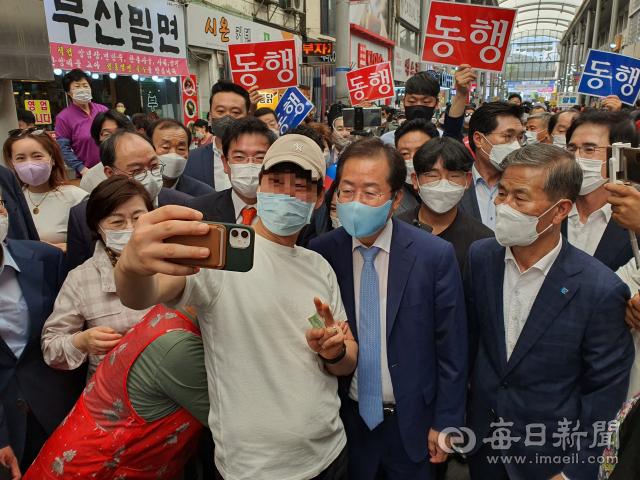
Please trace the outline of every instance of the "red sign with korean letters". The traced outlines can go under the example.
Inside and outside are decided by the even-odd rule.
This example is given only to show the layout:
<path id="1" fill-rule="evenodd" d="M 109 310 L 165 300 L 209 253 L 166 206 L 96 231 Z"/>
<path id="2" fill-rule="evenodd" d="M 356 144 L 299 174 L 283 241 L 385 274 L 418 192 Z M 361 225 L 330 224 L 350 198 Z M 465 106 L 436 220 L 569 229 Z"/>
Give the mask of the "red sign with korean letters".
<path id="1" fill-rule="evenodd" d="M 247 89 L 257 85 L 262 90 L 285 88 L 298 85 L 297 63 L 296 58 L 295 39 L 278 41 L 229 45 L 228 49 L 231 68 L 234 83 L 241 85 Z"/>
<path id="2" fill-rule="evenodd" d="M 454 8 L 450 2 L 432 1 L 430 4 L 422 56 L 424 62 L 456 66 L 468 63 L 472 68 L 486 71 L 499 72 L 503 70 L 516 13 L 516 9 L 490 7 L 456 3 Z"/>
<path id="3" fill-rule="evenodd" d="M 367 66 L 367 52 L 366 45 L 359 42 L 358 47 L 358 68 L 361 68 Z"/>
<path id="4" fill-rule="evenodd" d="M 352 105 L 356 105 L 365 100 L 371 101 L 394 97 L 394 91 L 391 64 L 388 62 L 378 64 L 355 70 L 347 73 L 346 75 L 350 97 Z"/>

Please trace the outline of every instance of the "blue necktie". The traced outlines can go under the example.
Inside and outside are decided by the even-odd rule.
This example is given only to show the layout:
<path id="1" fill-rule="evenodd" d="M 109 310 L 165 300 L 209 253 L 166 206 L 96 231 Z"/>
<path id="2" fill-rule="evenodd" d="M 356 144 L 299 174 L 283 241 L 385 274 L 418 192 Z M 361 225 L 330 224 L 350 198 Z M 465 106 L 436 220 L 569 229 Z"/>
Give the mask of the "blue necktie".
<path id="1" fill-rule="evenodd" d="M 374 261 L 380 249 L 376 247 L 366 248 L 359 245 L 358 249 L 364 260 L 360 282 L 359 317 L 358 331 L 359 337 L 359 353 L 357 378 L 358 384 L 358 391 L 359 413 L 371 431 L 383 421 L 383 409 L 381 367 L 380 309 L 378 276 L 374 266 Z"/>

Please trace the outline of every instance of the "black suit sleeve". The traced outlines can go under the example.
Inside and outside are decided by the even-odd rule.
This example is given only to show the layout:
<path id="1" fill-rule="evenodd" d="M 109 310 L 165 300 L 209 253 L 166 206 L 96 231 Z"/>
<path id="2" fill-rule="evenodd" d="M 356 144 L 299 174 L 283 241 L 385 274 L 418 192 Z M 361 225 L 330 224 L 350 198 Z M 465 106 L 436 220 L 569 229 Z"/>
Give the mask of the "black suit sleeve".
<path id="1" fill-rule="evenodd" d="M 474 286 L 472 276 L 472 255 L 474 248 L 472 244 L 467 255 L 463 278 L 463 285 L 465 300 L 467 318 L 468 340 L 468 347 L 469 351 L 468 358 L 468 375 L 470 379 L 472 374 L 479 346 L 479 330 L 476 316 L 474 296 Z"/>
<path id="2" fill-rule="evenodd" d="M 86 261 L 85 254 L 85 242 L 84 242 L 82 229 L 78 219 L 74 207 L 70 211 L 67 233 L 67 263 L 68 271 L 72 270 Z"/>
<path id="3" fill-rule="evenodd" d="M 7 423 L 5 417 L 3 405 L 0 402 L 0 449 L 10 446 L 10 440 L 8 428 Z"/>

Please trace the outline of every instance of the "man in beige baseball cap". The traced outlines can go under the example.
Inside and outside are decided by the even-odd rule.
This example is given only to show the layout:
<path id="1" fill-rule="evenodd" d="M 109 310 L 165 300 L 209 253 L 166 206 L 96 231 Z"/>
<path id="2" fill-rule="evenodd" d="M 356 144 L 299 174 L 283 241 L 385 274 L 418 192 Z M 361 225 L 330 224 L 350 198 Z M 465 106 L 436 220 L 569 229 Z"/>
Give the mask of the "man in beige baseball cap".
<path id="1" fill-rule="evenodd" d="M 263 172 L 271 169 L 274 165 L 286 162 L 293 163 L 311 172 L 311 177 L 314 182 L 321 178 L 324 182 L 326 164 L 323 153 L 315 142 L 308 137 L 301 135 L 291 134 L 282 136 L 271 146 L 266 155 L 263 162 Z"/>

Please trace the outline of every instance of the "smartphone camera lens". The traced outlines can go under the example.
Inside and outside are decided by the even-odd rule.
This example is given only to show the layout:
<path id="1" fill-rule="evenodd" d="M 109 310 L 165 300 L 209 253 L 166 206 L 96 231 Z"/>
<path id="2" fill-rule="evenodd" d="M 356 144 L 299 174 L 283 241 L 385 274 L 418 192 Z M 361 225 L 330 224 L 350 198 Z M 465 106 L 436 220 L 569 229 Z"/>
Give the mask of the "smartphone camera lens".
<path id="1" fill-rule="evenodd" d="M 246 239 L 249 235 L 247 231 L 245 230 L 243 230 L 241 234 L 242 237 Z"/>
<path id="2" fill-rule="evenodd" d="M 238 231 L 234 229 L 234 230 L 231 231 L 231 235 L 234 237 L 237 237 L 238 235 Z"/>

